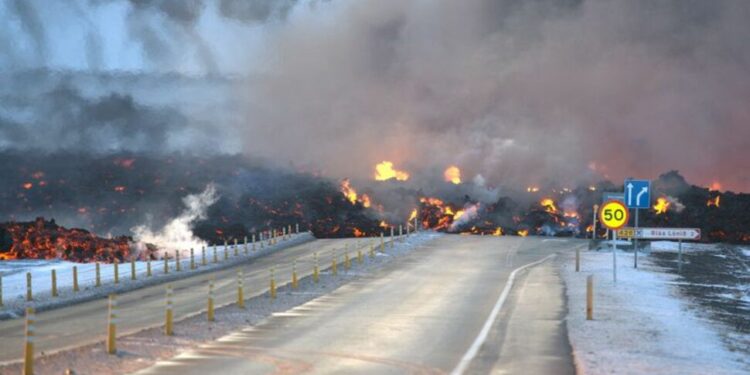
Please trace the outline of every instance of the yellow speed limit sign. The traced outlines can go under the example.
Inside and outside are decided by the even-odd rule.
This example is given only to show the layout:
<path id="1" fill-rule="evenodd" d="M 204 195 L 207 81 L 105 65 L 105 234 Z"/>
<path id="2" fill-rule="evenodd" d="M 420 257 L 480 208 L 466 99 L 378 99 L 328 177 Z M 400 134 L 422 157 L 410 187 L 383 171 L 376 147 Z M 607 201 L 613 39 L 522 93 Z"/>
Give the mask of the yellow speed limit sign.
<path id="1" fill-rule="evenodd" d="M 621 201 L 611 200 L 602 205 L 599 212 L 599 218 L 602 224 L 607 228 L 611 230 L 616 230 L 621 228 L 627 224 L 629 219 L 628 209 Z"/>

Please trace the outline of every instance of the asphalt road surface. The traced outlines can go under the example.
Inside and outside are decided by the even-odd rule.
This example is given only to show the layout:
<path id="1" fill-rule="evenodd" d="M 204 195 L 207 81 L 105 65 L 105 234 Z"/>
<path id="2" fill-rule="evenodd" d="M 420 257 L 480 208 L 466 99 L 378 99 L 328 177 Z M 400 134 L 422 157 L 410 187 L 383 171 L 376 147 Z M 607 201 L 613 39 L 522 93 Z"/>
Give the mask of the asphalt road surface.
<path id="1" fill-rule="evenodd" d="M 555 263 L 561 258 L 555 254 L 572 251 L 585 243 L 577 240 L 478 236 L 442 236 L 379 270 L 345 285 L 334 292 L 283 313 L 275 314 L 256 326 L 251 326 L 141 371 L 137 374 L 285 374 L 308 373 L 345 374 L 431 374 L 452 373 L 537 374 L 575 374 L 563 319 L 565 314 L 564 294 Z M 509 278 L 515 269 L 530 263 L 536 263 L 514 274 L 515 287 L 506 289 Z"/>
<path id="2" fill-rule="evenodd" d="M 316 240 L 253 259 L 242 265 L 208 274 L 198 275 L 171 282 L 174 289 L 174 312 L 176 320 L 206 309 L 207 284 L 210 277 L 215 275 L 215 302 L 217 306 L 236 301 L 236 286 L 237 272 L 241 267 L 245 275 L 246 298 L 266 291 L 268 287 L 270 268 L 274 268 L 278 282 L 286 283 L 291 273 L 293 261 L 297 259 L 297 269 L 301 276 L 311 273 L 314 262 L 313 253 L 319 252 L 321 269 L 327 267 L 332 249 L 341 250 L 346 244 L 352 252 L 356 243 L 366 247 L 366 243 L 351 239 L 347 240 Z M 107 320 L 107 298 L 87 302 L 36 314 L 35 331 L 35 351 L 47 353 L 102 341 Z M 118 337 L 149 327 L 164 325 L 165 285 L 156 285 L 118 295 Z M 0 321 L 0 362 L 19 360 L 23 357 L 24 318 Z"/>

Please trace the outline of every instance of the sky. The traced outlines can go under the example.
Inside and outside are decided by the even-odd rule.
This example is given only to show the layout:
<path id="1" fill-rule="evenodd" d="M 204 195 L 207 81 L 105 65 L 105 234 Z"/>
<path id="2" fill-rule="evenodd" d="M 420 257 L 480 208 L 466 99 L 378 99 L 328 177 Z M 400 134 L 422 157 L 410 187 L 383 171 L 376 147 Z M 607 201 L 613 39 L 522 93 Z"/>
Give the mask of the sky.
<path id="1" fill-rule="evenodd" d="M 121 149 L 205 152 L 239 152 L 340 177 L 371 179 L 374 164 L 387 159 L 416 175 L 440 175 L 447 165 L 458 165 L 468 177 L 479 175 L 491 185 L 511 182 L 525 185 L 555 181 L 566 184 L 627 177 L 654 178 L 665 171 L 679 169 L 689 181 L 706 187 L 718 181 L 725 190 L 750 191 L 750 175 L 744 166 L 750 157 L 750 49 L 748 45 L 750 2 L 722 0 L 620 1 L 485 0 L 457 1 L 187 0 L 80 0 L 76 1 L 4 0 L 0 3 L 0 79 L 5 82 L 0 107 L 0 147 L 57 149 L 85 143 L 94 153 Z M 67 142 L 29 142 L 43 127 Z"/>

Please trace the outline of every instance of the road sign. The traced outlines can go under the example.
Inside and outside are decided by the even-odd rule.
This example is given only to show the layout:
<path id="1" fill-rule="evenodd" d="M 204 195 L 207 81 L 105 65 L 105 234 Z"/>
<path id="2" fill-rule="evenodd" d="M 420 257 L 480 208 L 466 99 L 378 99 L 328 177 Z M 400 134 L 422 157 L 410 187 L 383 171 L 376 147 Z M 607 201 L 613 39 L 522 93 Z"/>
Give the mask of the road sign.
<path id="1" fill-rule="evenodd" d="M 621 228 L 627 224 L 629 218 L 628 209 L 621 201 L 612 200 L 603 204 L 599 213 L 599 219 L 605 227 L 612 230 L 616 230 Z"/>
<path id="2" fill-rule="evenodd" d="M 602 203 L 606 203 L 606 202 L 614 200 L 617 201 L 624 202 L 624 195 L 623 193 L 603 192 L 602 195 Z"/>
<path id="3" fill-rule="evenodd" d="M 701 230 L 697 228 L 623 228 L 617 231 L 618 237 L 642 239 L 661 240 L 681 240 L 696 241 L 701 239 Z"/>
<path id="4" fill-rule="evenodd" d="M 651 189 L 649 180 L 625 180 L 624 187 L 625 203 L 629 208 L 642 209 L 648 209 L 650 206 L 650 191 Z"/>

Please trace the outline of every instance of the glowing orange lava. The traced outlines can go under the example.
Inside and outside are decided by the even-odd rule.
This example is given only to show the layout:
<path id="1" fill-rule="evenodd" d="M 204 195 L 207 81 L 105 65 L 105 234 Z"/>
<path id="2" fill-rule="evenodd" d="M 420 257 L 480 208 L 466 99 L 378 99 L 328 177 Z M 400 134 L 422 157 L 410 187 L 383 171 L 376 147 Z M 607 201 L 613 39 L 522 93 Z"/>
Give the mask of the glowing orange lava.
<path id="1" fill-rule="evenodd" d="M 445 181 L 450 182 L 454 184 L 459 184 L 462 182 L 461 177 L 461 173 L 460 169 L 456 166 L 451 165 L 444 171 L 444 175 Z"/>
<path id="2" fill-rule="evenodd" d="M 399 181 L 405 181 L 409 179 L 409 173 L 399 170 L 395 169 L 393 163 L 389 161 L 383 161 L 375 166 L 375 173 L 374 178 L 378 181 L 384 181 L 389 180 L 394 178 Z"/>

